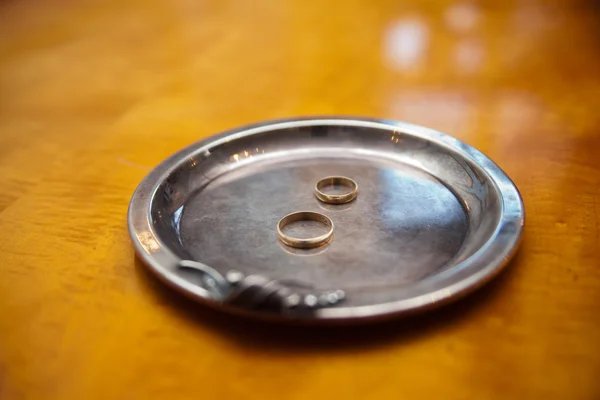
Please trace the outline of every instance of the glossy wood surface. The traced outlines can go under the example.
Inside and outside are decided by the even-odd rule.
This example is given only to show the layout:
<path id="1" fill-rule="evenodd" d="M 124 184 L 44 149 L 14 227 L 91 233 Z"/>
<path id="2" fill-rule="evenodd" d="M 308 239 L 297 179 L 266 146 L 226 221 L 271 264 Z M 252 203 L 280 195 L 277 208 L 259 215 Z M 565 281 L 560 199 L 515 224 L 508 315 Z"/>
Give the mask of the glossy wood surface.
<path id="1" fill-rule="evenodd" d="M 78 1 L 0 0 L 0 375 L 0 399 L 317 399 L 600 399 L 600 172 L 600 7 L 594 1 L 396 1 L 358 0 L 200 1 L 196 0 Z M 126 211 L 133 189 L 151 168 L 177 149 L 221 130 L 266 119 L 314 114 L 346 114 L 406 120 L 447 132 L 483 150 L 513 178 L 524 196 L 528 218 L 523 246 L 516 260 L 497 280 L 456 304 L 421 316 L 369 327 L 317 330 L 263 325 L 221 316 L 198 306 L 164 288 L 136 261 L 126 228 Z"/>

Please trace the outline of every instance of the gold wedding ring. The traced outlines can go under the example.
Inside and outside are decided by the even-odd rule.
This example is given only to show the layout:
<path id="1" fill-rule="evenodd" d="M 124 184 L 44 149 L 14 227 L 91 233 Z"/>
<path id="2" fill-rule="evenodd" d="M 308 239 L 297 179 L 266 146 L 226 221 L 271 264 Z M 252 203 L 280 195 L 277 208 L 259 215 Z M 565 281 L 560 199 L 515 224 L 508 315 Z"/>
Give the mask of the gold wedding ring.
<path id="1" fill-rule="evenodd" d="M 320 201 L 331 204 L 340 204 L 347 203 L 355 199 L 358 194 L 358 184 L 353 180 L 349 178 L 341 176 L 330 176 L 320 179 L 315 186 L 315 195 Z M 342 194 L 327 194 L 320 190 L 327 186 L 333 186 L 336 185 L 340 185 L 350 188 L 349 192 Z"/>
<path id="2" fill-rule="evenodd" d="M 324 215 L 317 212 L 307 211 L 299 211 L 286 215 L 278 222 L 277 229 L 277 233 L 280 240 L 285 244 L 292 247 L 305 249 L 317 247 L 328 243 L 333 239 L 334 225 L 331 219 Z M 328 232 L 322 235 L 310 238 L 297 238 L 285 234 L 282 230 L 288 224 L 299 221 L 308 221 L 310 220 L 317 221 L 325 225 L 330 228 Z"/>

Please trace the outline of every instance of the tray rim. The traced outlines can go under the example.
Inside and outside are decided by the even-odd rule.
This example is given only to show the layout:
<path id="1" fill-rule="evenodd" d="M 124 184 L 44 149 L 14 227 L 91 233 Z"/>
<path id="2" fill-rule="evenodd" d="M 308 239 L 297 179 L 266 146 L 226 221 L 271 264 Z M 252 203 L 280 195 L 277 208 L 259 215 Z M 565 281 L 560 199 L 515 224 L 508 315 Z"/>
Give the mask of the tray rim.
<path id="1" fill-rule="evenodd" d="M 515 255 L 521 243 L 525 224 L 525 211 L 523 199 L 517 187 L 504 171 L 482 152 L 456 138 L 433 129 L 405 122 L 384 119 L 346 116 L 315 116 L 270 120 L 230 129 L 193 143 L 176 152 L 160 163 L 142 180 L 133 193 L 127 213 L 129 233 L 137 256 L 160 280 L 188 297 L 212 307 L 229 313 L 267 320 L 299 322 L 343 322 L 352 323 L 390 318 L 402 314 L 409 314 L 434 308 L 458 299 L 476 290 L 499 274 Z M 491 238 L 473 254 L 453 267 L 427 278 L 419 283 L 431 280 L 430 284 L 438 283 L 437 289 L 413 297 L 381 304 L 350 307 L 337 307 L 320 309 L 306 318 L 291 318 L 284 315 L 262 313 L 224 305 L 212 298 L 210 292 L 170 272 L 165 265 L 176 266 L 181 259 L 162 242 L 154 230 L 150 218 L 152 201 L 160 185 L 171 173 L 192 157 L 222 143 L 261 132 L 289 128 L 306 127 L 315 125 L 350 126 L 398 131 L 426 139 L 459 154 L 481 168 L 496 188 L 502 204 L 500 220 Z M 440 284 L 452 277 L 457 270 L 474 269 L 474 272 L 454 282 L 444 285 Z"/>

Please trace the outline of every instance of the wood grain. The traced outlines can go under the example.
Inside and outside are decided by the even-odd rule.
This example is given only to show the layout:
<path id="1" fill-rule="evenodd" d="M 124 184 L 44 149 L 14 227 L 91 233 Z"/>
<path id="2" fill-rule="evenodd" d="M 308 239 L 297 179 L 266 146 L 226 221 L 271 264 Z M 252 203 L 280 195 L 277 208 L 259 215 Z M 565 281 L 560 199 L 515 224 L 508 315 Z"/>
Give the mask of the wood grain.
<path id="1" fill-rule="evenodd" d="M 244 399 L 301 399 L 334 397 L 344 399 L 600 399 L 600 113 L 600 9 L 594 1 L 367 1 L 206 1 L 184 0 L 78 1 L 0 0 L 0 375 L 0 399 Z M 524 246 L 508 271 L 482 290 L 452 306 L 418 317 L 366 328 L 314 330 L 267 326 L 219 316 L 171 293 L 154 280 L 135 259 L 126 228 L 126 210 L 132 191 L 150 168 L 184 145 L 225 129 L 267 119 L 312 114 L 348 114 L 405 120 L 445 131 L 483 150 L 513 178 L 523 194 L 528 214 Z"/>

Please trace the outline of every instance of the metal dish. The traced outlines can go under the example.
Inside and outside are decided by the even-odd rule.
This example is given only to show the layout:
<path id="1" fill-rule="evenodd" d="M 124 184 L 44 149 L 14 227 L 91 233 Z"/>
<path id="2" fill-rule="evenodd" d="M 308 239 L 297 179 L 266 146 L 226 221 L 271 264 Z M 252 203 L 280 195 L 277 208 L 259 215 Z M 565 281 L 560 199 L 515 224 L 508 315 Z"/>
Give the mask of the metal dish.
<path id="1" fill-rule="evenodd" d="M 409 313 L 441 305 L 470 292 L 495 276 L 516 252 L 524 225 L 524 206 L 517 188 L 503 171 L 482 153 L 450 136 L 412 124 L 383 120 L 347 118 L 317 118 L 273 121 L 231 130 L 189 146 L 164 161 L 143 180 L 131 199 L 128 218 L 129 230 L 138 255 L 161 280 L 192 298 L 227 311 L 256 317 L 308 322 L 354 322 Z M 330 217 L 336 225 L 334 239 L 326 246 L 308 250 L 289 248 L 277 241 L 277 222 L 282 216 L 298 210 L 317 211 Z M 313 194 L 313 186 L 322 177 L 341 174 L 357 181 L 361 194 L 351 203 L 336 205 L 320 203 Z M 297 229 L 316 229 L 307 225 Z"/>

